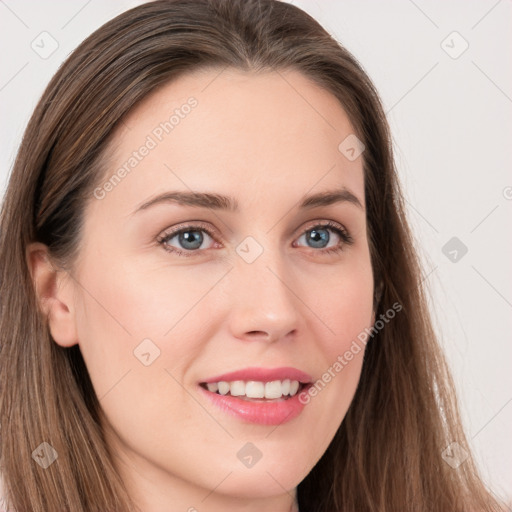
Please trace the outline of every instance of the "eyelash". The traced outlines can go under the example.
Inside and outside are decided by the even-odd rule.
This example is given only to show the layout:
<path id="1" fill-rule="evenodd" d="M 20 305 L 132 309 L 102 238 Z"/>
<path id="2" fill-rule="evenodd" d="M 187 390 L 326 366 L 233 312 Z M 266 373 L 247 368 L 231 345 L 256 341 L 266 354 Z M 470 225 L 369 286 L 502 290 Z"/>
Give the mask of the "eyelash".
<path id="1" fill-rule="evenodd" d="M 166 244 L 169 240 L 182 233 L 192 231 L 204 231 L 213 239 L 215 239 L 210 229 L 205 226 L 198 224 L 192 224 L 163 234 L 157 238 L 157 242 L 168 252 L 177 254 L 178 256 L 187 257 L 195 256 L 197 253 L 203 250 L 181 250 Z M 319 249 L 315 251 L 325 254 L 335 254 L 341 252 L 345 245 L 352 245 L 354 241 L 348 231 L 340 225 L 331 221 L 313 225 L 301 233 L 301 237 L 305 233 L 317 229 L 325 229 L 327 228 L 335 232 L 342 240 L 337 246 L 326 249 Z"/>

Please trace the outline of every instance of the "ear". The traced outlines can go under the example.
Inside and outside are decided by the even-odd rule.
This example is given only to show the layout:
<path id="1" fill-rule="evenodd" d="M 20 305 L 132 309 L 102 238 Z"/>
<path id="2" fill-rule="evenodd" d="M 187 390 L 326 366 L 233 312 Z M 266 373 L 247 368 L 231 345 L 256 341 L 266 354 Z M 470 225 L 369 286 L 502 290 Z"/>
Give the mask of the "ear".
<path id="1" fill-rule="evenodd" d="M 65 271 L 57 269 L 51 261 L 47 245 L 37 242 L 28 245 L 26 253 L 27 262 L 34 286 L 39 307 L 48 320 L 51 335 L 54 341 L 62 347 L 70 347 L 78 343 L 74 313 L 73 284 L 69 276 Z"/>

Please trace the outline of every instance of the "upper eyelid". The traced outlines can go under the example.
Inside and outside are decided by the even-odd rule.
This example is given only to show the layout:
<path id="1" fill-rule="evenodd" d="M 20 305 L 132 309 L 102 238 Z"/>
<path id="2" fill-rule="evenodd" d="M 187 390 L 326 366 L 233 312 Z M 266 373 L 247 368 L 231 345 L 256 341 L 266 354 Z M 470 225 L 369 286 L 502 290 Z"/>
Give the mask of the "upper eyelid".
<path id="1" fill-rule="evenodd" d="M 182 227 L 177 227 L 169 228 L 163 231 L 158 237 L 160 240 L 170 236 L 174 236 L 178 234 L 183 231 L 203 230 L 207 232 L 210 236 L 218 231 L 214 229 L 201 223 L 201 221 L 192 221 L 189 223 L 185 223 Z M 199 227 L 201 229 L 195 229 Z"/>

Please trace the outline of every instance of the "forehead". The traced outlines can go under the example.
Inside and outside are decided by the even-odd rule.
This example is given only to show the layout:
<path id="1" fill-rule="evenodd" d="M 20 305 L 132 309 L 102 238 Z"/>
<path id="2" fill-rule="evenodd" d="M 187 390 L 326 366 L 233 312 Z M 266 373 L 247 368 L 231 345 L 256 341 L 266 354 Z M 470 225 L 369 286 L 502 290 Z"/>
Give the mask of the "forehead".
<path id="1" fill-rule="evenodd" d="M 116 173 L 122 175 L 110 189 L 105 201 L 112 208 L 120 207 L 126 215 L 144 199 L 167 190 L 193 190 L 219 192 L 237 197 L 241 204 L 262 200 L 280 201 L 285 193 L 291 199 L 308 191 L 314 192 L 344 186 L 358 193 L 360 200 L 364 203 L 362 159 L 349 160 L 339 148 L 341 143 L 355 131 L 344 109 L 335 97 L 296 71 L 247 72 L 229 69 L 208 69 L 185 74 L 161 87 L 141 102 L 125 117 L 114 135 L 109 170 L 101 185 Z"/>

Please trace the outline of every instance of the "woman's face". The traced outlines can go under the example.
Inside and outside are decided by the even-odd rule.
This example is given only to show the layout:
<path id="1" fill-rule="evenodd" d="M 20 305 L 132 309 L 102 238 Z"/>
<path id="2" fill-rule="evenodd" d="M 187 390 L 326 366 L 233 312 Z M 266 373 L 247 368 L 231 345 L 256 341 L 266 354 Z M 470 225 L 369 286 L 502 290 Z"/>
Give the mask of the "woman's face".
<path id="1" fill-rule="evenodd" d="M 171 502 L 178 510 L 228 510 L 227 503 L 253 503 L 256 510 L 287 510 L 295 490 L 325 451 L 343 419 L 353 397 L 361 371 L 363 352 L 350 349 L 360 332 L 372 325 L 373 278 L 366 229 L 363 165 L 353 141 L 354 128 L 336 99 L 297 72 L 248 73 L 230 70 L 208 70 L 182 76 L 145 99 L 127 117 L 116 132 L 109 169 L 87 205 L 81 251 L 75 267 L 73 315 L 77 339 L 102 408 L 112 429 L 107 438 L 120 471 L 145 511 L 162 510 Z M 304 395 L 304 385 L 323 381 L 316 396 Z M 253 398 L 280 396 L 296 389 L 298 380 L 300 398 Z M 319 200 L 317 194 L 337 194 L 338 201 Z M 217 382 L 237 381 L 232 387 Z M 201 194 L 216 195 L 207 201 Z"/>

